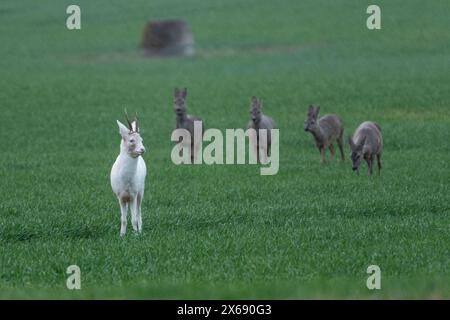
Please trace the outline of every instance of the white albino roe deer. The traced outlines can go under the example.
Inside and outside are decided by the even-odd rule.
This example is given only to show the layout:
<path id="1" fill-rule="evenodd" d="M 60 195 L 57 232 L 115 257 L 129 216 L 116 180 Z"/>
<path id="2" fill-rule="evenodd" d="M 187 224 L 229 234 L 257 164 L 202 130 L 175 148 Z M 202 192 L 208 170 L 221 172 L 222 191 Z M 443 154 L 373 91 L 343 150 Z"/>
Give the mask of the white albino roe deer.
<path id="1" fill-rule="evenodd" d="M 120 235 L 124 236 L 126 232 L 128 206 L 132 215 L 132 224 L 134 231 L 141 233 L 142 229 L 141 204 L 143 199 L 146 173 L 146 166 L 142 156 L 145 151 L 139 131 L 139 127 L 137 117 L 134 121 L 130 122 L 127 115 L 126 118 L 129 127 L 127 127 L 117 120 L 121 137 L 120 152 L 111 170 L 111 183 L 112 189 L 118 200 L 120 205 L 121 215 L 121 224 Z"/>

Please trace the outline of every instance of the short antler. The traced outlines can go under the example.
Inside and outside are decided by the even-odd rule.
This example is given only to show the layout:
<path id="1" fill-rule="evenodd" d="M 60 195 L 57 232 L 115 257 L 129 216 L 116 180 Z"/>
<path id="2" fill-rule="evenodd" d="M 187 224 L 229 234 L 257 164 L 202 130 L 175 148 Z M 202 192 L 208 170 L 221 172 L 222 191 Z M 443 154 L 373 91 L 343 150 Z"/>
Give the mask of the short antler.
<path id="1" fill-rule="evenodd" d="M 136 111 L 135 115 L 135 119 L 136 129 L 135 127 L 137 133 L 138 131 L 139 133 L 139 128 L 138 115 Z"/>
<path id="2" fill-rule="evenodd" d="M 133 128 L 128 116 L 128 114 L 126 108 L 124 110 L 125 115 L 129 130 L 132 131 L 133 131 Z"/>

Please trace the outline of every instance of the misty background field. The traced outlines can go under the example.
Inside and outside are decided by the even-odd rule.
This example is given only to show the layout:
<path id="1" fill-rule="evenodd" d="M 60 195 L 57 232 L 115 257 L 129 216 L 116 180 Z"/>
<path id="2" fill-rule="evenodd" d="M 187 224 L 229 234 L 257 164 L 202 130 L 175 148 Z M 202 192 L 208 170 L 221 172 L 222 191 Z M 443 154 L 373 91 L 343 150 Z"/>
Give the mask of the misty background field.
<path id="1" fill-rule="evenodd" d="M 0 2 L 0 298 L 412 298 L 450 298 L 450 71 L 450 3 L 446 1 L 376 1 L 382 12 L 382 30 L 370 32 L 366 27 L 368 1 L 255 1 L 164 1 L 75 1 L 81 8 L 82 30 L 69 32 L 65 27 L 67 1 L 6 1 Z M 280 170 L 276 176 L 260 176 L 257 165 L 175 166 L 169 158 L 173 145 L 169 139 L 176 120 L 172 109 L 172 91 L 175 86 L 188 88 L 188 111 L 203 118 L 208 128 L 242 128 L 247 123 L 250 97 L 256 94 L 264 99 L 264 111 L 275 119 L 280 130 Z M 338 113 L 344 121 L 346 138 L 365 119 L 379 122 L 385 141 L 382 177 L 368 177 L 365 163 L 358 178 L 351 170 L 348 144 L 344 165 L 336 160 L 322 167 L 311 136 L 302 130 L 308 104 L 320 104 L 322 113 Z M 140 115 L 148 173 L 143 208 L 143 235 L 133 236 L 130 222 L 126 238 L 119 238 L 120 209 L 109 184 L 109 171 L 118 153 L 120 140 L 115 119 L 123 119 L 123 107 Z M 191 24 L 197 51 L 193 58 L 145 59 L 138 47 L 145 22 L 157 18 L 184 18 Z M 382 289 L 377 292 L 366 290 L 366 268 L 373 263 L 382 269 Z M 81 291 L 66 290 L 66 268 L 74 263 L 82 269 Z"/>

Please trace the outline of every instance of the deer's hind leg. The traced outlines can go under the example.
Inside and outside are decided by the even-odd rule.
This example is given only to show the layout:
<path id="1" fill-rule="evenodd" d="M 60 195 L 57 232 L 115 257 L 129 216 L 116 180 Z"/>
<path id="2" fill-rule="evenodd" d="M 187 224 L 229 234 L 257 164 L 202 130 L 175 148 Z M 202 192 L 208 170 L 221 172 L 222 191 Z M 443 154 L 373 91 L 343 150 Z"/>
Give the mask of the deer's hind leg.
<path id="1" fill-rule="evenodd" d="M 137 200 L 137 196 L 133 198 L 132 198 L 130 202 L 130 206 L 132 218 L 132 223 L 133 229 L 136 233 L 138 230 L 138 207 L 139 205 Z"/>
<path id="2" fill-rule="evenodd" d="M 138 192 L 136 203 L 137 201 L 136 208 L 136 212 L 137 224 L 138 232 L 141 233 L 142 231 L 142 221 L 141 210 L 141 206 L 143 198 L 143 194 L 139 193 Z"/>
<path id="3" fill-rule="evenodd" d="M 333 160 L 335 155 L 335 150 L 333 144 L 331 144 L 329 145 L 330 155 L 330 160 Z"/>
<path id="4" fill-rule="evenodd" d="M 382 166 L 381 161 L 381 154 L 377 154 L 377 158 L 378 170 L 378 176 L 382 175 L 381 174 L 381 170 Z"/>
<path id="5" fill-rule="evenodd" d="M 344 161 L 344 157 L 343 144 L 343 134 L 341 134 L 341 135 L 338 139 L 337 137 L 337 142 L 341 156 L 341 161 Z"/>

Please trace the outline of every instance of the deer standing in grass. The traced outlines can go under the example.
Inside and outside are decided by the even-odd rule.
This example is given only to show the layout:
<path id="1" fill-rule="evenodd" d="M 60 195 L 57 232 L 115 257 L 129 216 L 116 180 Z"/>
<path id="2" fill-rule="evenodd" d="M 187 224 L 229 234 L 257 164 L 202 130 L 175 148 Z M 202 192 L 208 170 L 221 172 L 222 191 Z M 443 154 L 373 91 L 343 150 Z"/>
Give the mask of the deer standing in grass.
<path id="1" fill-rule="evenodd" d="M 174 88 L 174 101 L 173 99 L 174 107 L 174 111 L 176 115 L 176 129 L 186 129 L 190 133 L 191 139 L 190 145 L 188 149 L 190 153 L 191 163 L 193 163 L 198 154 L 198 147 L 201 142 L 202 137 L 194 137 L 194 122 L 197 121 L 202 122 L 202 119 L 196 116 L 191 115 L 187 114 L 187 105 L 186 100 L 187 94 L 187 90 L 185 87 L 181 92 L 178 88 Z M 195 139 L 197 139 L 197 143 L 195 145 Z"/>
<path id="2" fill-rule="evenodd" d="M 354 133 L 352 138 L 349 138 L 349 142 L 351 150 L 352 169 L 359 175 L 359 167 L 361 158 L 364 158 L 368 165 L 370 175 L 373 175 L 374 158 L 377 157 L 378 171 L 378 175 L 381 175 L 381 154 L 383 145 L 383 141 L 380 126 L 374 122 L 366 121 L 359 126 Z"/>
<path id="3" fill-rule="evenodd" d="M 128 207 L 130 208 L 132 219 L 132 225 L 135 232 L 142 233 L 142 227 L 141 206 L 144 194 L 146 171 L 146 166 L 142 156 L 145 151 L 143 144 L 143 140 L 139 133 L 139 126 L 137 118 L 131 122 L 126 115 L 128 127 L 117 120 L 119 131 L 121 136 L 120 153 L 113 166 L 111 172 L 111 183 L 112 189 L 118 200 L 120 205 L 121 215 L 121 224 L 120 235 L 124 236 L 126 232 Z"/>
<path id="4" fill-rule="evenodd" d="M 271 130 L 275 128 L 275 124 L 273 119 L 262 113 L 262 100 L 258 98 L 254 96 L 251 98 L 250 113 L 251 118 L 247 126 L 248 129 L 256 129 L 256 142 L 253 142 L 253 147 L 256 153 L 258 163 L 266 163 L 267 159 L 270 154 L 271 146 Z M 264 137 L 260 136 L 260 129 L 266 129 L 266 136 Z M 261 139 L 266 139 L 266 143 L 261 143 Z M 259 159 L 261 158 L 260 152 L 262 151 L 263 159 Z"/>
<path id="5" fill-rule="evenodd" d="M 304 130 L 311 133 L 315 139 L 316 145 L 320 151 L 321 163 L 325 163 L 325 152 L 326 148 L 329 148 L 331 154 L 330 158 L 333 159 L 335 154 L 335 150 L 333 144 L 336 140 L 340 151 L 342 161 L 344 161 L 343 144 L 343 137 L 344 129 L 342 121 L 337 115 L 326 115 L 318 119 L 318 115 L 321 108 L 310 105 L 307 115 L 307 118 L 304 125 Z"/>

